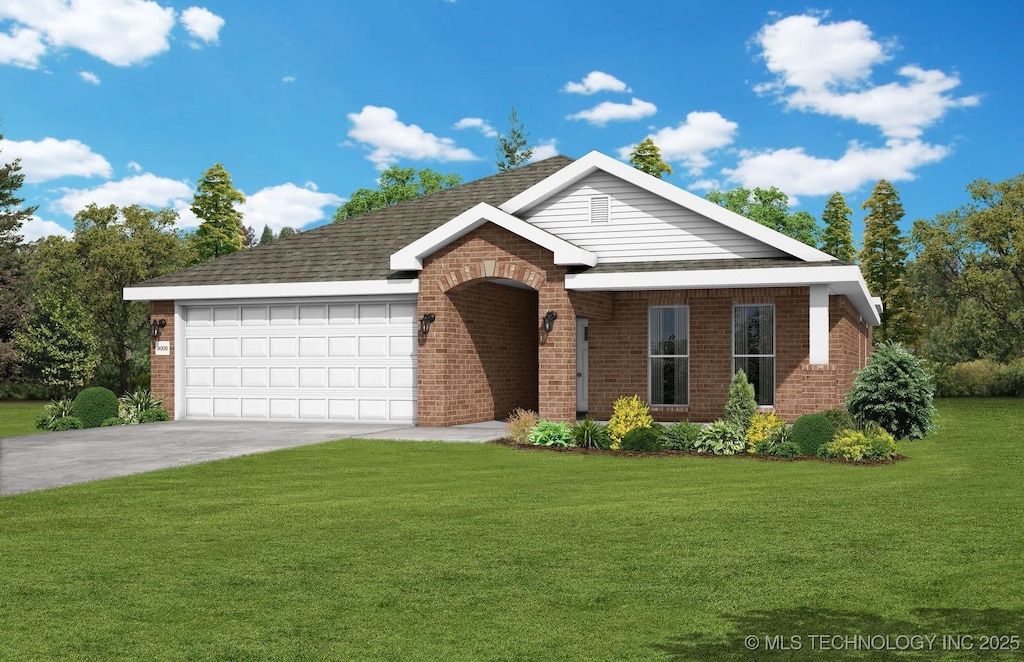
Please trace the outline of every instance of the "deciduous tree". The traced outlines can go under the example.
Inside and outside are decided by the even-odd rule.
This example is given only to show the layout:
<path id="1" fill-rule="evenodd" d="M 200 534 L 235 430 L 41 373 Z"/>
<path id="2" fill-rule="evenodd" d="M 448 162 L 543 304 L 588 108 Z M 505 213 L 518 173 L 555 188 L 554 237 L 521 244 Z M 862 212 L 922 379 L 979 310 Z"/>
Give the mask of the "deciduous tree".
<path id="1" fill-rule="evenodd" d="M 819 230 L 816 220 L 807 211 L 789 212 L 789 196 L 774 186 L 768 189 L 757 188 L 752 189 L 740 188 L 728 191 L 710 191 L 706 196 L 708 200 L 813 247 L 817 247 Z"/>
<path id="2" fill-rule="evenodd" d="M 499 134 L 498 139 L 498 144 L 496 149 L 497 157 L 496 163 L 498 170 L 502 172 L 516 168 L 530 161 L 533 155 L 533 148 L 528 145 L 528 136 L 521 121 L 519 120 L 517 108 L 513 107 L 510 113 L 509 121 L 510 127 L 508 134 Z"/>
<path id="3" fill-rule="evenodd" d="M 359 189 L 351 194 L 348 201 L 335 212 L 334 221 L 338 222 L 357 215 L 417 198 L 462 184 L 462 178 L 454 173 L 444 174 L 428 169 L 401 168 L 397 166 L 391 166 L 380 175 L 377 189 Z"/>
<path id="4" fill-rule="evenodd" d="M 61 292 L 55 288 L 36 297 L 23 329 L 19 330 L 15 336 L 15 342 L 27 373 L 49 387 L 69 390 L 81 387 L 91 379 L 99 362 L 98 343 L 94 334 L 93 321 L 75 293 Z"/>
<path id="5" fill-rule="evenodd" d="M 661 151 L 651 138 L 649 136 L 636 145 L 630 155 L 629 163 L 635 168 L 655 177 L 661 179 L 663 174 L 672 174 L 673 170 L 670 165 L 663 161 Z"/>
<path id="6" fill-rule="evenodd" d="M 10 378 L 17 368 L 17 360 L 12 342 L 14 334 L 21 326 L 26 305 L 25 288 L 23 282 L 22 237 L 19 233 L 23 222 L 27 221 L 36 210 L 35 206 L 23 207 L 24 200 L 17 195 L 24 181 L 19 159 L 0 166 L 0 379 Z M 0 146 L 4 138 L 0 134 Z"/>
<path id="7" fill-rule="evenodd" d="M 856 254 L 853 243 L 850 218 L 853 212 L 840 192 L 835 192 L 827 202 L 822 217 L 825 227 L 822 233 L 822 243 L 821 250 L 841 260 L 848 261 L 854 261 Z"/>
<path id="8" fill-rule="evenodd" d="M 218 256 L 235 252 L 243 248 L 245 239 L 245 230 L 242 222 L 243 216 L 236 205 L 246 202 L 244 195 L 234 187 L 231 176 L 220 163 L 216 163 L 204 173 L 198 184 L 191 208 L 193 212 L 202 222 L 192 238 L 197 260 L 203 262 Z"/>

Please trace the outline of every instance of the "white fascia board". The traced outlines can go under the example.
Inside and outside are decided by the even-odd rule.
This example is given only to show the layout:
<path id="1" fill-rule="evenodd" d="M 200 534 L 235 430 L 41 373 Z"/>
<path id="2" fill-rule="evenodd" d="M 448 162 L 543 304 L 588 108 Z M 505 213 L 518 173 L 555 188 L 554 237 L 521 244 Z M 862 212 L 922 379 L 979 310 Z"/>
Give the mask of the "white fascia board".
<path id="1" fill-rule="evenodd" d="M 796 287 L 820 285 L 828 285 L 832 293 L 846 295 L 861 316 L 873 327 L 881 323 L 880 317 L 859 268 L 855 265 L 835 265 L 837 266 L 756 268 L 742 269 L 712 269 L 702 270 L 567 274 L 565 278 L 565 289 L 583 291 L 613 291 L 779 287 Z"/>
<path id="2" fill-rule="evenodd" d="M 723 225 L 804 261 L 834 261 L 835 257 L 735 213 L 716 204 L 596 151 L 593 151 L 500 205 L 500 209 L 510 214 L 519 214 L 596 171 L 600 170 L 717 222 Z"/>
<path id="3" fill-rule="evenodd" d="M 558 265 L 574 265 L 595 266 L 597 261 L 596 255 L 486 203 L 480 203 L 393 254 L 390 259 L 391 268 L 398 271 L 423 269 L 422 260 L 426 257 L 489 221 L 533 243 L 551 251 L 554 255 L 554 263 Z"/>
<path id="4" fill-rule="evenodd" d="M 417 279 L 379 280 L 279 283 L 256 283 L 246 284 L 132 287 L 124 288 L 123 299 L 136 301 L 246 299 L 292 297 L 306 297 L 411 294 L 418 293 L 419 284 Z"/>

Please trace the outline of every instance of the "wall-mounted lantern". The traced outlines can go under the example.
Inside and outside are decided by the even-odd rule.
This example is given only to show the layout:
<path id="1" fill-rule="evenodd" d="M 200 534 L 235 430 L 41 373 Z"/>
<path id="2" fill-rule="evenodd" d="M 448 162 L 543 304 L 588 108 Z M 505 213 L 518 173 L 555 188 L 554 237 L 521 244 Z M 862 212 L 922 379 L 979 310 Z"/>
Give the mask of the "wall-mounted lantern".
<path id="1" fill-rule="evenodd" d="M 165 327 L 167 323 L 165 319 L 161 319 L 157 320 L 152 320 L 149 325 L 150 329 L 150 334 L 153 339 L 158 338 L 160 334 L 160 330 Z"/>
<path id="2" fill-rule="evenodd" d="M 548 310 L 545 315 L 542 322 L 544 333 L 549 333 L 552 331 L 554 322 L 557 318 L 557 312 Z"/>
<path id="3" fill-rule="evenodd" d="M 426 336 L 429 332 L 430 326 L 436 320 L 436 316 L 432 313 L 428 313 L 423 316 L 419 321 L 419 330 L 421 335 Z"/>

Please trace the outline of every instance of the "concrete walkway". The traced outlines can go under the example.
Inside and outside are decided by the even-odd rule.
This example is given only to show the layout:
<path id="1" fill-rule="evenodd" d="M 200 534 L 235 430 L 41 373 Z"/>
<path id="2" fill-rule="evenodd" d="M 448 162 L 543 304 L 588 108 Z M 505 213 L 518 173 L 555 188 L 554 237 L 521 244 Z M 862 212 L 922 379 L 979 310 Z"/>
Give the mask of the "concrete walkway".
<path id="1" fill-rule="evenodd" d="M 182 420 L 164 423 L 89 429 L 0 438 L 0 495 L 7 495 L 215 460 L 347 438 L 481 442 L 503 438 L 506 434 L 504 424 L 498 421 L 445 428 L 424 428 L 406 425 L 358 423 L 234 422 Z"/>

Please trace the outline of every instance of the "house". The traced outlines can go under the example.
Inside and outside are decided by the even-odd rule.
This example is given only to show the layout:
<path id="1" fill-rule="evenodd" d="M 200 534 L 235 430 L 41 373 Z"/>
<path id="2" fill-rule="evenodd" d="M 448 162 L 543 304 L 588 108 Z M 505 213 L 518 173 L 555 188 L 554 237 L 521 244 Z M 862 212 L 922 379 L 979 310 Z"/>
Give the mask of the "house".
<path id="1" fill-rule="evenodd" d="M 709 421 L 721 416 L 733 370 L 743 368 L 754 385 L 758 404 L 788 419 L 840 405 L 856 371 L 865 365 L 871 350 L 871 327 L 880 324 L 881 301 L 870 294 L 859 269 L 602 154 L 593 151 L 577 161 L 559 156 L 234 254 L 127 288 L 125 298 L 150 301 L 155 332 L 151 386 L 177 418 L 388 420 L 430 426 L 445 426 L 505 418 L 516 407 L 538 410 L 542 418 L 568 420 L 583 412 L 606 420 L 617 397 L 637 393 L 650 404 L 655 419 Z"/>

